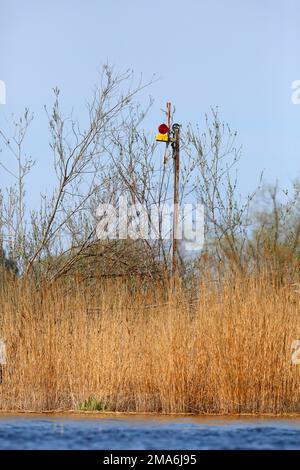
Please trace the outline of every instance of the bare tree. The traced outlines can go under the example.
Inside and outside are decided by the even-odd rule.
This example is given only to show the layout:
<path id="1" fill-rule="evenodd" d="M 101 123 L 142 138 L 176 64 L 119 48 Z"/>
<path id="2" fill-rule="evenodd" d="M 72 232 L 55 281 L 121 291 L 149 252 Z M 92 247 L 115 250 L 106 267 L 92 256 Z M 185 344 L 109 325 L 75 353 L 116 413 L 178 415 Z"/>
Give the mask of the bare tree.
<path id="1" fill-rule="evenodd" d="M 137 94 L 152 82 L 144 84 L 139 80 L 136 84 L 132 72 L 115 75 L 110 67 L 105 66 L 100 81 L 100 85 L 95 88 L 92 99 L 88 106 L 87 124 L 83 127 L 71 116 L 65 118 L 61 112 L 59 100 L 60 94 L 58 89 L 54 88 L 55 100 L 53 108 L 50 112 L 46 109 L 51 137 L 51 146 L 56 179 L 56 185 L 51 193 L 42 195 L 39 210 L 29 210 L 30 228 L 26 226 L 25 179 L 32 167 L 33 161 L 23 157 L 23 145 L 25 136 L 32 118 L 27 110 L 17 125 L 18 134 L 9 139 L 2 129 L 0 135 L 5 146 L 16 157 L 18 164 L 17 175 L 2 163 L 1 168 L 16 179 L 16 183 L 9 189 L 6 200 L 2 200 L 1 227 L 3 241 L 7 241 L 12 251 L 17 254 L 22 273 L 28 275 L 32 272 L 38 272 L 46 259 L 54 258 L 57 269 L 53 269 L 53 264 L 47 275 L 51 280 L 74 264 L 78 257 L 95 238 L 95 221 L 91 211 L 91 202 L 105 190 L 105 173 L 102 169 L 108 164 L 105 154 L 105 142 L 112 131 L 117 131 Z"/>
<path id="2" fill-rule="evenodd" d="M 238 193 L 238 184 L 237 165 L 241 156 L 241 146 L 236 145 L 237 132 L 231 130 L 230 126 L 219 119 L 218 108 L 211 108 L 211 115 L 206 115 L 205 119 L 206 127 L 202 133 L 198 127 L 189 126 L 186 135 L 186 149 L 187 159 L 192 162 L 195 176 L 194 183 L 194 189 L 199 201 L 205 206 L 205 222 L 206 246 L 199 258 L 200 263 L 208 258 L 213 260 L 213 265 L 219 269 L 228 265 L 235 271 L 243 271 L 245 266 L 244 259 L 244 248 L 248 235 L 247 231 L 250 224 L 249 217 L 249 208 L 256 191 L 246 197 L 243 203 Z"/>
<path id="3" fill-rule="evenodd" d="M 144 110 L 136 101 L 136 97 L 143 88 L 151 83 L 134 82 L 133 73 L 114 74 L 111 67 L 105 66 L 99 84 L 95 89 L 91 100 L 87 106 L 87 116 L 84 126 L 72 115 L 65 117 L 61 110 L 59 89 L 54 89 L 54 105 L 50 111 L 46 108 L 49 125 L 55 182 L 51 191 L 41 195 L 40 207 L 34 210 L 26 205 L 26 178 L 32 169 L 35 162 L 24 153 L 24 139 L 33 118 L 27 110 L 22 118 L 15 124 L 15 132 L 10 139 L 2 129 L 0 134 L 5 149 L 13 155 L 17 165 L 13 170 L 1 161 L 1 171 L 9 174 L 14 181 L 10 188 L 0 191 L 0 238 L 2 243 L 14 256 L 18 264 L 20 274 L 51 280 L 68 273 L 84 271 L 84 276 L 141 274 L 154 275 L 167 272 L 170 267 L 172 223 L 167 234 L 164 222 L 166 205 L 172 203 L 172 158 L 164 153 L 164 149 L 155 142 L 153 134 L 143 131 L 143 122 L 152 104 L 152 99 Z M 243 272 L 248 263 L 250 226 L 249 209 L 255 193 L 249 195 L 243 203 L 238 195 L 237 165 L 241 155 L 241 147 L 236 145 L 237 134 L 226 124 L 220 121 L 217 108 L 206 116 L 204 131 L 190 125 L 181 131 L 181 163 L 180 184 L 181 204 L 187 200 L 201 202 L 205 208 L 205 220 L 206 244 L 203 250 L 189 259 L 185 258 L 184 243 L 180 244 L 181 273 L 197 272 L 196 268 L 209 261 L 212 272 L 220 274 L 227 265 L 234 271 Z M 156 230 L 155 237 L 146 236 L 139 240 L 99 240 L 96 233 L 98 204 L 112 203 L 117 208 L 120 195 L 127 195 L 129 203 L 139 212 L 139 206 L 145 210 L 150 230 Z"/>
<path id="4" fill-rule="evenodd" d="M 23 115 L 17 120 L 13 119 L 13 133 L 9 138 L 0 128 L 0 135 L 8 151 L 9 155 L 13 157 L 14 163 L 13 168 L 7 168 L 0 160 L 0 169 L 4 172 L 8 173 L 12 178 L 14 182 L 9 187 L 4 189 L 6 197 L 0 193 L 0 206 L 1 210 L 0 227 L 0 241 L 7 246 L 10 254 L 19 265 L 22 270 L 28 261 L 28 255 L 26 243 L 28 232 L 28 225 L 26 221 L 26 206 L 25 202 L 26 194 L 25 182 L 27 177 L 35 163 L 31 157 L 26 155 L 23 150 L 23 144 L 29 127 L 33 119 L 33 115 L 26 109 Z"/>

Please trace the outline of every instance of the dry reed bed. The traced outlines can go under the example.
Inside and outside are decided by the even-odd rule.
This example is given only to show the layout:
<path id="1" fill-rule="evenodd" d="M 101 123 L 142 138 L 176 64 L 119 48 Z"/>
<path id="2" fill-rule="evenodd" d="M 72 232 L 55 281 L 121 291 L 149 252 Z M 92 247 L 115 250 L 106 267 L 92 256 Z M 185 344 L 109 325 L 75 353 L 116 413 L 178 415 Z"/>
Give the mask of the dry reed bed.
<path id="1" fill-rule="evenodd" d="M 166 292 L 157 287 L 150 293 L 140 292 L 131 293 L 128 287 L 116 282 L 88 290 L 75 283 L 69 292 L 63 284 L 35 292 L 27 282 L 10 280 L 0 287 L 0 338 L 5 340 L 7 347 L 7 364 L 4 369 L 3 383 L 0 387 L 0 410 L 65 410 L 78 408 L 79 404 L 90 397 L 94 397 L 111 411 L 181 413 L 288 413 L 300 411 L 300 366 L 291 364 L 291 342 L 300 336 L 299 306 L 300 298 L 287 286 L 277 287 L 265 277 L 253 278 L 226 281 L 219 291 L 210 284 L 199 286 L 199 301 L 188 302 L 183 292 L 166 300 Z"/>

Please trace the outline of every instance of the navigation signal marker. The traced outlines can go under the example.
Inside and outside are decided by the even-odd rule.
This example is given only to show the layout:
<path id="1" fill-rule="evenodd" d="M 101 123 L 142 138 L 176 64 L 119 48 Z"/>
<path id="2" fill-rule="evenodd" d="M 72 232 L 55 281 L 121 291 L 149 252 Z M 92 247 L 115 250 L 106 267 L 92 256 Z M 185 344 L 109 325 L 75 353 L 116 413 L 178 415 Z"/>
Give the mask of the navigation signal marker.
<path id="1" fill-rule="evenodd" d="M 163 123 L 159 125 L 158 129 L 159 133 L 156 136 L 156 141 L 169 142 L 169 127 L 165 124 Z"/>

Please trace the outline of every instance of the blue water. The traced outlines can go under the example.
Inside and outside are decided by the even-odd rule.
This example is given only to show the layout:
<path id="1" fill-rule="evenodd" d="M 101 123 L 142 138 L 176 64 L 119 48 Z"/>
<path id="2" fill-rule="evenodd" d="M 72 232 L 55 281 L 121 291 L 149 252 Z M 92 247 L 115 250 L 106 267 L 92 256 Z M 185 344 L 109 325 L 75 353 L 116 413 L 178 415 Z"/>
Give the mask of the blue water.
<path id="1" fill-rule="evenodd" d="M 269 419 L 261 418 L 257 419 L 223 418 L 195 418 L 187 417 L 177 418 L 137 416 L 116 417 L 90 416 L 47 416 L 0 416 L 0 449 L 122 449 L 182 449 L 186 450 L 219 449 L 300 449 L 300 418 L 292 419 Z"/>

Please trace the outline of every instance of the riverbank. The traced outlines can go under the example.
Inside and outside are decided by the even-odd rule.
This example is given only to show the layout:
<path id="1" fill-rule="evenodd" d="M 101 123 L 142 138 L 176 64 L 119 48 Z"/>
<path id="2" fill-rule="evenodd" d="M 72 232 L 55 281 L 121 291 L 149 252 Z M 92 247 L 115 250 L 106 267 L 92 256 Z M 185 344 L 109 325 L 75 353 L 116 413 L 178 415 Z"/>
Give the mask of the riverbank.
<path id="1" fill-rule="evenodd" d="M 223 419 L 227 420 L 234 419 L 278 419 L 285 419 L 289 418 L 294 419 L 300 419 L 300 412 L 282 413 L 277 414 L 275 413 L 239 413 L 234 414 L 210 413 L 201 414 L 189 413 L 168 413 L 146 412 L 141 413 L 139 412 L 119 412 L 91 411 L 69 410 L 50 410 L 45 411 L 41 410 L 24 410 L 20 411 L 16 410 L 0 410 L 0 417 L 13 416 L 17 417 L 32 416 L 51 416 L 68 418 L 69 417 L 76 417 L 80 418 L 85 416 L 93 418 L 128 418 L 126 417 L 139 418 L 172 419 L 182 418 L 201 419 Z"/>

